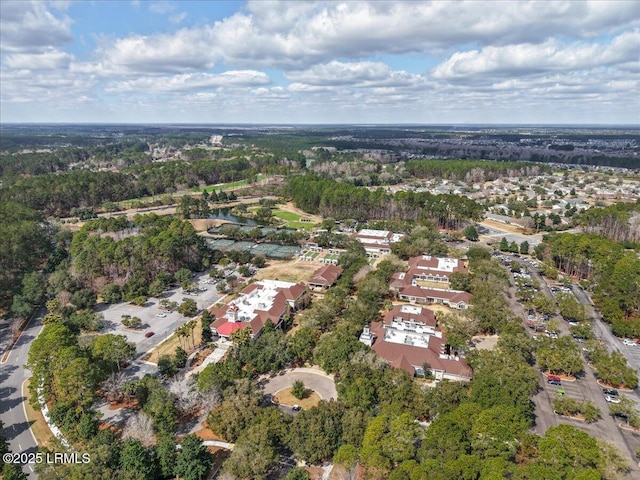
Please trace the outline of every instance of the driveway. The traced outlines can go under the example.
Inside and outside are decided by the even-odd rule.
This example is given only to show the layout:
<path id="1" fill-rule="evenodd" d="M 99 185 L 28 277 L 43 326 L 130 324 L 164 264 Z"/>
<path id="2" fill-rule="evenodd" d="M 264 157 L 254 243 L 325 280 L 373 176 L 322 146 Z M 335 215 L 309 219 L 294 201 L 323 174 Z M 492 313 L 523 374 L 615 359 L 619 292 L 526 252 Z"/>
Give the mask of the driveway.
<path id="1" fill-rule="evenodd" d="M 337 392 L 333 376 L 327 375 L 322 370 L 310 368 L 296 368 L 298 369 L 287 370 L 282 374 L 272 378 L 264 377 L 262 388 L 265 394 L 272 396 L 283 389 L 292 387 L 294 382 L 298 380 L 302 381 L 306 388 L 310 389 L 317 393 L 322 400 L 337 399 Z"/>

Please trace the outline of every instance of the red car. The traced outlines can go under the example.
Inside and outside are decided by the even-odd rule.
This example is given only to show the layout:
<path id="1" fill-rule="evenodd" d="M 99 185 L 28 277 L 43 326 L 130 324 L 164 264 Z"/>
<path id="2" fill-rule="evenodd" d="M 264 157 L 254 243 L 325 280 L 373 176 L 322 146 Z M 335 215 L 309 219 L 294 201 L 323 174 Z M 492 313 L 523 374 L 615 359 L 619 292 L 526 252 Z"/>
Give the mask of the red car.
<path id="1" fill-rule="evenodd" d="M 557 376 L 549 375 L 551 376 L 547 376 L 547 383 L 553 385 L 561 385 L 561 378 Z"/>
<path id="2" fill-rule="evenodd" d="M 152 331 L 150 331 L 146 333 L 145 336 L 147 338 L 148 338 L 154 335 L 154 332 Z"/>

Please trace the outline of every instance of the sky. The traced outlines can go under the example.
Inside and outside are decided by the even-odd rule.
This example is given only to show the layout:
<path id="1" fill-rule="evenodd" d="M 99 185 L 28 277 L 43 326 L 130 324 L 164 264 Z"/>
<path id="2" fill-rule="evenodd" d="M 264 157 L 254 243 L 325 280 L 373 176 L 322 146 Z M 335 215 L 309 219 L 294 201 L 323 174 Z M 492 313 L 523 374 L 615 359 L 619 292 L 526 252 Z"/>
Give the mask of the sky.
<path id="1" fill-rule="evenodd" d="M 0 5 L 0 122 L 119 123 L 413 124 L 640 124 L 640 1 L 477 1 L 218 1 L 61 1 L 1 0 Z"/>

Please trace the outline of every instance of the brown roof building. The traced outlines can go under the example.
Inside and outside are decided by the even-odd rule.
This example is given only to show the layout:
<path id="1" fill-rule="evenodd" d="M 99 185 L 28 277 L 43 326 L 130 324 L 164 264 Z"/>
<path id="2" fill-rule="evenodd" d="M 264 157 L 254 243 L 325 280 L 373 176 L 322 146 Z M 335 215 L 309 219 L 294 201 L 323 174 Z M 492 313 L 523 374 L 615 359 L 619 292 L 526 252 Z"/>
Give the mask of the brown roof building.
<path id="1" fill-rule="evenodd" d="M 412 305 L 397 305 L 384 318 L 382 322 L 373 322 L 370 327 L 366 326 L 360 337 L 360 341 L 370 346 L 381 357 L 387 360 L 394 367 L 403 369 L 412 375 L 423 375 L 424 364 L 428 364 L 431 371 L 437 380 L 445 379 L 456 380 L 470 380 L 472 373 L 464 358 L 449 352 L 442 331 L 437 328 L 434 313 L 423 307 Z"/>
<path id="2" fill-rule="evenodd" d="M 376 258 L 378 256 L 391 253 L 391 244 L 400 241 L 404 236 L 404 234 L 399 234 L 389 231 L 368 229 L 364 229 L 357 232 L 354 238 L 362 244 L 368 256 Z"/>
<path id="3" fill-rule="evenodd" d="M 455 272 L 468 272 L 466 264 L 461 260 L 456 258 L 442 257 L 436 257 L 428 255 L 424 255 L 408 259 L 409 269 L 407 274 L 412 281 L 419 280 L 437 282 L 448 283 L 450 275 Z"/>
<path id="4" fill-rule="evenodd" d="M 439 288 L 429 288 L 420 286 L 419 281 L 431 281 L 448 283 L 452 272 L 466 272 L 468 267 L 459 259 L 435 257 L 425 255 L 418 257 L 414 257 L 409 260 L 409 268 L 407 272 L 399 272 L 394 274 L 390 283 L 390 289 L 397 293 L 397 298 L 411 303 L 434 304 L 443 304 L 455 309 L 466 309 L 470 307 L 472 297 L 470 293 L 462 291 Z"/>
<path id="5" fill-rule="evenodd" d="M 278 328 L 286 314 L 297 307 L 298 302 L 306 291 L 305 285 L 271 280 L 263 280 L 251 284 L 240 292 L 240 296 L 226 305 L 209 309 L 210 313 L 216 318 L 211 327 L 222 337 L 229 338 L 234 331 L 250 327 L 254 339 L 260 335 L 267 321 L 271 320 Z"/>
<path id="6" fill-rule="evenodd" d="M 310 279 L 307 283 L 309 287 L 317 289 L 325 289 L 333 285 L 337 280 L 343 271 L 343 269 L 337 266 L 333 265 L 327 265 L 322 267 L 315 271 Z"/>

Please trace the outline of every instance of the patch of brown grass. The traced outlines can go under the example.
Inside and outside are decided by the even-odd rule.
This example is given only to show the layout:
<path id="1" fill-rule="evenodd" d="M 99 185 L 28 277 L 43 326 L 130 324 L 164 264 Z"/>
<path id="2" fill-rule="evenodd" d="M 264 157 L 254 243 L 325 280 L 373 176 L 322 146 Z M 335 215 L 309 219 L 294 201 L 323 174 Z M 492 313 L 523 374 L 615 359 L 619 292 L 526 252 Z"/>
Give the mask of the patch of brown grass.
<path id="1" fill-rule="evenodd" d="M 308 390 L 308 395 L 302 399 L 297 399 L 291 392 L 293 388 L 288 388 L 278 392 L 273 398 L 274 402 L 288 406 L 298 405 L 304 409 L 309 409 L 318 405 L 321 399 L 315 391 Z"/>
<path id="2" fill-rule="evenodd" d="M 218 441 L 222 441 L 224 442 L 225 440 L 218 436 L 214 433 L 208 428 L 206 426 L 205 422 L 203 422 L 203 427 L 202 429 L 195 432 L 195 435 L 199 437 L 201 440 L 206 441 L 211 440 Z"/>
<path id="3" fill-rule="evenodd" d="M 46 423 L 44 418 L 40 410 L 35 410 L 30 404 L 26 398 L 24 402 L 27 420 L 35 437 L 38 446 L 50 448 L 51 446 L 50 441 L 53 436 L 53 434 Z M 28 379 L 23 385 L 23 392 L 28 391 L 29 381 Z"/>
<path id="4" fill-rule="evenodd" d="M 255 280 L 270 279 L 275 279 L 283 281 L 287 281 L 296 283 L 300 282 L 304 283 L 310 278 L 314 271 L 320 268 L 318 264 L 307 262 L 284 261 L 270 260 L 267 267 L 260 269 L 255 276 Z"/>
<path id="5" fill-rule="evenodd" d="M 524 233 L 525 230 L 521 227 L 517 225 L 511 224 L 507 224 L 499 222 L 493 220 L 485 219 L 480 224 L 494 229 L 514 233 Z"/>
<path id="6" fill-rule="evenodd" d="M 27 422 L 28 422 L 34 437 L 36 437 L 36 442 L 38 446 L 50 448 L 51 446 L 50 441 L 53 436 L 49 427 L 45 421 L 40 410 L 34 410 L 27 400 L 25 400 L 25 409 L 27 412 Z"/>
<path id="7" fill-rule="evenodd" d="M 180 338 L 175 334 L 164 342 L 160 344 L 150 353 L 146 359 L 151 362 L 158 362 L 163 355 L 174 355 L 178 346 L 182 346 L 186 350 L 188 354 L 192 353 L 194 350 L 192 347 L 191 336 Z M 200 345 L 202 341 L 201 339 L 202 329 L 199 317 L 196 320 L 196 325 L 193 337 L 196 348 Z"/>

